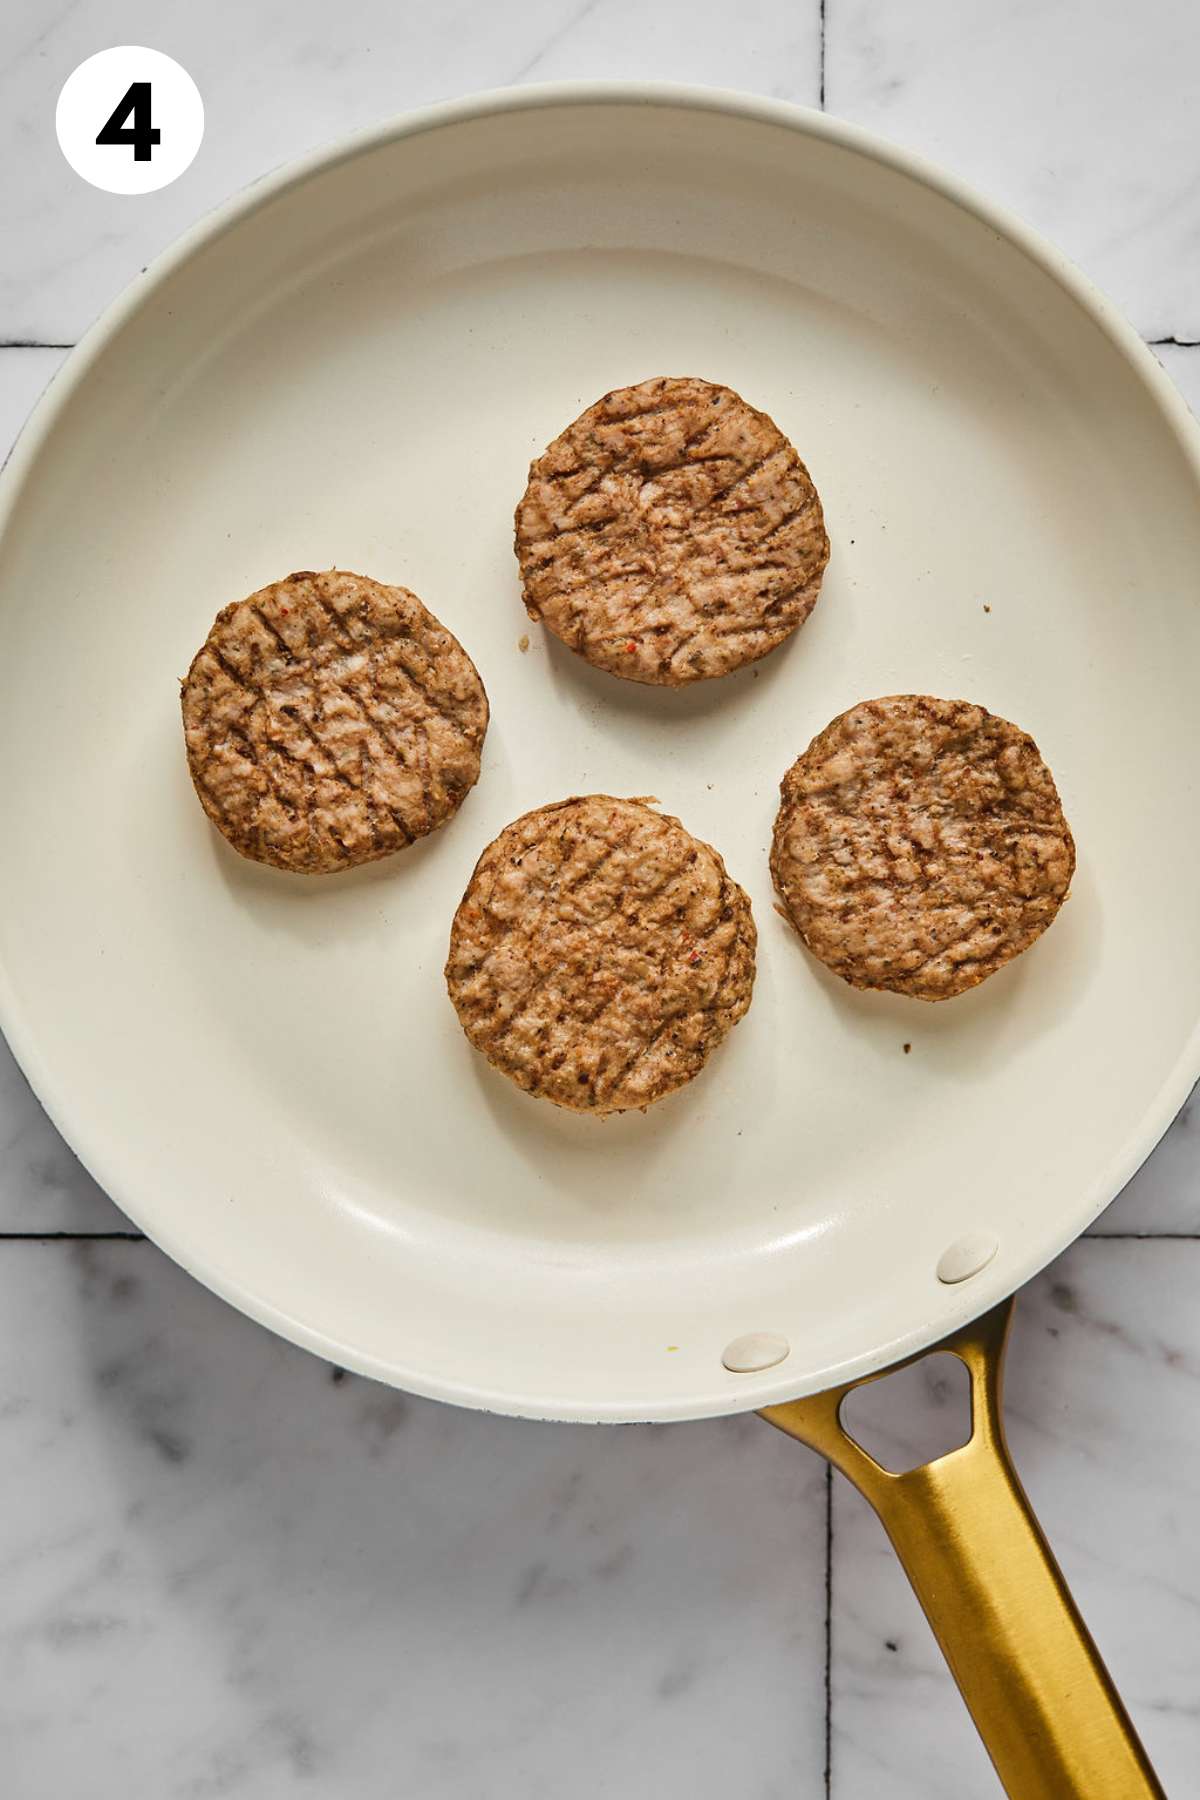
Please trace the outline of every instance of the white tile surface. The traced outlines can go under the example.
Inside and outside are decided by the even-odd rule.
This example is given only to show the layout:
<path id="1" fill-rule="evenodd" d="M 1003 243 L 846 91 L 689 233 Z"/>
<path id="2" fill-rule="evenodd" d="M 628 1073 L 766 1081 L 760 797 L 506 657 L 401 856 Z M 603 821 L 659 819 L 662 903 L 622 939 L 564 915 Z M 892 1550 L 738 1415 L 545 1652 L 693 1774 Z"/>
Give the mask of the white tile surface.
<path id="1" fill-rule="evenodd" d="M 64 1231 L 101 1232 L 132 1229 L 129 1221 L 97 1186 L 47 1118 L 2 1038 L 0 1038 L 0 1232 L 50 1233 Z"/>
<path id="2" fill-rule="evenodd" d="M 824 1794 L 825 1477 L 816 1460 L 754 1422 L 593 1432 L 467 1416 L 346 1379 L 252 1327 L 188 1281 L 146 1244 L 0 1243 L 0 1762 L 5 1800 L 363 1795 L 448 1800 L 730 1795 L 813 1800 Z M 749 0 L 733 12 L 711 0 L 456 0 L 435 9 L 407 0 L 186 5 L 180 0 L 16 0 L 0 13 L 0 156 L 11 177 L 0 188 L 0 340 L 68 341 L 193 218 L 266 169 L 348 130 L 437 97 L 505 83 L 575 76 L 656 77 L 723 84 L 815 103 L 820 76 L 818 0 Z M 997 9 L 978 0 L 825 0 L 828 106 L 940 159 L 1056 236 L 1154 337 L 1200 338 L 1200 140 L 1193 121 L 1200 13 L 1188 0 L 1029 0 Z M 1008 1394 L 1018 1463 L 1172 1795 L 1190 1795 L 1200 1763 L 1200 1563 L 1193 1543 L 1199 1479 L 1200 1152 L 1195 1099 L 1098 1230 L 1193 1235 L 1188 1242 L 1085 1242 L 1034 1285 L 1019 1310 Z M 986 1800 L 998 1790 L 912 1598 L 868 1510 L 839 1478 L 834 1490 L 832 1793 L 838 1800 Z M 209 130 L 198 161 L 176 186 L 140 201 L 101 195 L 72 178 L 53 141 L 53 99 L 79 59 L 115 41 L 149 42 L 184 61 L 205 94 Z M 126 1224 L 63 1146 L 0 1046 L 0 1232 L 117 1231 Z M 60 358 L 54 351 L 0 350 L 0 455 Z M 1157 351 L 1195 410 L 1200 410 L 1200 351 Z"/>
<path id="3" fill-rule="evenodd" d="M 66 351 L 57 349 L 0 348 L 0 463 L 6 460 L 31 410 L 66 357 Z"/>
<path id="4" fill-rule="evenodd" d="M 1165 1784 L 1181 1800 L 1194 1792 L 1200 1747 L 1197 1671 L 1200 1667 L 1200 1547 L 1194 1527 L 1200 1503 L 1200 1319 L 1195 1302 L 1200 1280 L 1200 1244 L 1084 1241 L 1027 1289 L 1017 1309 L 1008 1374 L 1007 1411 L 1015 1461 L 1074 1593 Z M 914 1599 L 873 1514 L 847 1482 L 834 1478 L 832 1800 L 879 1794 L 890 1800 L 991 1800 L 998 1790 L 991 1769 Z M 927 1391 L 923 1412 L 937 1411 L 937 1396 Z"/>
<path id="5" fill-rule="evenodd" d="M 438 1407 L 333 1371 L 229 1311 L 144 1243 L 56 1244 L 0 1244 L 0 1494 L 0 1716 L 6 1800 L 82 1799 L 261 1800 L 313 1792 L 343 1800 L 460 1800 L 661 1799 L 815 1800 L 824 1790 L 825 1472 L 815 1457 L 753 1418 L 675 1427 L 582 1428 L 529 1425 Z"/>
<path id="6" fill-rule="evenodd" d="M 497 0 L 445 0 L 433 7 L 410 0 L 258 0 L 251 6 L 235 0 L 126 0 L 119 8 L 110 0 L 11 0 L 0 12 L 0 167 L 21 167 L 22 178 L 0 186 L 0 241 L 21 251 L 0 260 L 0 338 L 72 342 L 108 301 L 193 220 L 262 173 L 340 135 L 437 99 L 495 86 L 573 77 L 663 79 L 740 87 L 816 104 L 819 60 L 818 0 L 742 0 L 735 13 L 711 0 Z M 206 137 L 194 165 L 171 187 L 140 199 L 103 194 L 78 180 L 60 155 L 54 135 L 54 109 L 61 84 L 80 60 L 115 42 L 146 44 L 176 57 L 197 81 L 206 107 Z"/>
<path id="7" fill-rule="evenodd" d="M 1013 208 L 1053 238 L 1105 288 L 1147 336 L 1200 337 L 1200 226 L 1196 198 L 1200 169 L 1200 135 L 1196 129 L 1193 72 L 1200 57 L 1200 11 L 1191 0 L 1145 0 L 1137 6 L 1105 0 L 910 0 L 882 6 L 874 0 L 827 0 L 826 95 L 829 109 L 932 157 Z"/>
<path id="8" fill-rule="evenodd" d="M 1174 382 L 1194 415 L 1200 418 L 1200 344 L 1186 347 L 1155 344 L 1154 353 Z"/>
<path id="9" fill-rule="evenodd" d="M 1114 1203 L 1107 1209 L 1089 1235 L 1137 1234 L 1185 1234 L 1200 1237 L 1200 1096 L 1195 1091 L 1166 1136 Z"/>

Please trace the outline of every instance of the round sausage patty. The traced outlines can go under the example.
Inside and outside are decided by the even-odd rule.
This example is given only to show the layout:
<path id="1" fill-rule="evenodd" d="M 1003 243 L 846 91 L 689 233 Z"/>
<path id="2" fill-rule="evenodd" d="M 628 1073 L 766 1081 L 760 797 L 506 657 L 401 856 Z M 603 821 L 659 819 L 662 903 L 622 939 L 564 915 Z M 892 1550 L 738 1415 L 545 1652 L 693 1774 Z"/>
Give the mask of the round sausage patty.
<path id="1" fill-rule="evenodd" d="M 638 801 L 600 795 L 571 799 L 530 812 L 507 827 L 482 854 L 453 922 L 446 976 L 450 996 L 470 1042 L 523 1089 L 565 1107 L 601 1114 L 645 1107 L 691 1080 L 750 1004 L 757 937 L 748 899 L 713 848 L 691 836 L 679 822 Z"/>
<path id="2" fill-rule="evenodd" d="M 489 708 L 483 685 L 469 655 L 411 592 L 345 571 L 297 572 L 220 611 L 182 686 L 182 707 L 189 766 L 196 791 L 212 823 L 243 856 L 293 872 L 320 873 L 345 869 L 401 850 L 451 818 L 478 777 Z"/>
<path id="3" fill-rule="evenodd" d="M 516 545 L 527 612 L 595 666 L 632 680 L 675 686 L 725 674 L 767 654 L 804 622 L 815 603 L 829 552 L 819 497 L 799 456 L 772 420 L 728 388 L 692 378 L 659 378 L 605 395 L 563 432 L 531 467 L 529 484 L 516 512 Z"/>
<path id="4" fill-rule="evenodd" d="M 828 725 L 784 776 L 771 856 L 773 880 L 786 914 L 814 955 L 855 987 L 893 991 L 931 1001 L 947 999 L 975 986 L 1029 946 L 1050 925 L 1068 892 L 1075 866 L 1075 846 L 1050 772 L 1028 734 L 972 703 L 905 695 L 861 702 Z"/>

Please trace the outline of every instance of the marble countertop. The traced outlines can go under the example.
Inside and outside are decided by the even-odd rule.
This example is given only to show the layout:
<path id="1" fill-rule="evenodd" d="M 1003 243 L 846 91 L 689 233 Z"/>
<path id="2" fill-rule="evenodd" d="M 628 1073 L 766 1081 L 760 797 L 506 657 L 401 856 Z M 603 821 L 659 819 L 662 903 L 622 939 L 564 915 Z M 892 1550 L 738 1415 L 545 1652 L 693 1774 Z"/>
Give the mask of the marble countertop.
<path id="1" fill-rule="evenodd" d="M 0 1762 L 8 1800 L 358 1797 L 755 1800 L 984 1800 L 999 1789 L 876 1521 L 839 1476 L 753 1419 L 610 1430 L 534 1425 L 462 1413 L 350 1378 L 268 1335 L 191 1282 L 133 1230 L 55 1134 L 0 1044 Z M 434 98 L 502 84 L 577 76 L 663 78 L 738 87 L 825 108 L 929 154 L 1044 228 L 1122 304 L 1192 403 L 1200 409 L 1200 151 L 1191 78 L 1200 61 L 1200 11 L 1188 0 L 1012 0 L 745 0 L 734 10 L 703 0 L 449 0 L 437 8 L 390 0 L 213 0 L 13 0 L 0 23 L 0 244 L 0 454 L 78 333 L 149 258 L 210 205 L 269 168 L 344 131 Z M 1076 1594 L 1172 1796 L 1195 1794 L 1200 1759 L 1200 1147 L 1195 1103 L 1096 1227 L 1025 1292 L 1018 1311 L 1007 1402 L 1018 1463 Z M 53 139 L 54 98 L 75 63 L 111 43 L 147 43 L 183 61 L 205 96 L 207 139 L 193 167 L 170 189 L 136 200 L 97 193 L 71 175 Z M 936 1424 L 948 1396 L 930 1373 L 909 1397 L 913 1432 Z"/>

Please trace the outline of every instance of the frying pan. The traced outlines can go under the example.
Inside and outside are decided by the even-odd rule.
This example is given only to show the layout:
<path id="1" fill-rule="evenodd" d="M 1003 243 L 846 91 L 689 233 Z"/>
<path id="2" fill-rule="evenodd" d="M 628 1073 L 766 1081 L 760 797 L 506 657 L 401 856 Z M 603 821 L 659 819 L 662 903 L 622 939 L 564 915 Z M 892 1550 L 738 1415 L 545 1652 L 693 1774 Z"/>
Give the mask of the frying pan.
<path id="1" fill-rule="evenodd" d="M 881 1512 L 1011 1794 L 1099 1799 L 1159 1791 L 1023 1498 L 1004 1451 L 999 1386 L 1006 1298 L 1095 1218 L 1157 1141 L 1200 1070 L 1200 837 L 1194 832 L 1200 518 L 1196 428 L 1151 356 L 1087 283 L 1046 244 L 947 177 L 841 123 L 773 103 L 678 88 L 529 89 L 436 108 L 351 140 L 255 187 L 198 227 L 114 305 L 70 359 L 14 453 L 0 489 L 0 843 L 0 1018 L 43 1103 L 101 1183 L 166 1252 L 256 1319 L 342 1365 L 440 1399 L 540 1418 L 665 1421 L 752 1409 L 831 1456 Z M 587 790 L 653 794 L 719 849 L 752 896 L 762 939 L 755 1006 L 695 1085 L 649 1112 L 604 1122 L 562 1114 L 513 1090 L 465 1044 L 441 985 L 448 921 L 481 846 L 522 809 Z M 834 553 L 817 612 L 787 648 L 730 679 L 670 694 L 600 676 L 540 634 L 524 653 L 509 522 L 531 456 L 596 394 L 665 371 L 723 380 L 772 413 L 811 467 L 826 506 Z M 189 791 L 175 687 L 218 606 L 293 568 L 336 564 L 413 586 L 471 649 L 493 700 L 482 782 L 448 828 L 395 860 L 327 881 L 296 880 L 239 860 L 212 832 Z M 1038 946 L 976 991 L 941 1007 L 851 991 L 814 964 L 772 910 L 766 855 L 779 775 L 818 729 L 856 699 L 900 690 L 974 698 L 1032 731 L 1055 772 L 1081 853 L 1071 902 Z M 921 1470 L 890 1476 L 849 1441 L 837 1420 L 846 1389 L 942 1342 L 968 1362 L 975 1396 L 972 1442 Z"/>

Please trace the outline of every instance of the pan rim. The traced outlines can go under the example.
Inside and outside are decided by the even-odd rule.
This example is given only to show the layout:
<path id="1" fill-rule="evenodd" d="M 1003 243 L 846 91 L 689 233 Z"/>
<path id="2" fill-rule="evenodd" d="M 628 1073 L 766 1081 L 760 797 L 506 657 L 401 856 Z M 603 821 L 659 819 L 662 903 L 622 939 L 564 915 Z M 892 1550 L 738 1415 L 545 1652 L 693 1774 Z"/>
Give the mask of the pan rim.
<path id="1" fill-rule="evenodd" d="M 493 90 L 431 105 L 339 138 L 265 175 L 205 214 L 108 305 L 72 350 L 27 421 L 0 476 L 0 537 L 8 530 L 40 452 L 78 385 L 153 291 L 196 254 L 285 193 L 365 153 L 400 140 L 498 115 L 566 106 L 640 106 L 687 112 L 706 111 L 788 130 L 841 147 L 918 183 L 968 213 L 1011 244 L 1069 295 L 1139 377 L 1200 488 L 1200 429 L 1174 385 L 1132 325 L 1067 257 L 1017 216 L 925 158 L 815 109 L 718 88 L 662 82 L 578 81 Z M 826 1369 L 819 1382 L 798 1383 L 781 1369 L 774 1380 L 758 1380 L 751 1395 L 714 1384 L 683 1402 L 610 1399 L 583 1404 L 427 1374 L 359 1351 L 253 1291 L 213 1259 L 185 1243 L 147 1194 L 112 1165 L 122 1159 L 84 1127 L 74 1129 L 70 1094 L 61 1089 L 39 1053 L 35 1033 L 4 960 L 0 957 L 0 1027 L 39 1101 L 82 1163 L 138 1229 L 190 1274 L 250 1318 L 329 1361 L 429 1398 L 517 1417 L 583 1422 L 698 1419 L 748 1411 L 882 1370 L 901 1358 L 918 1354 L 1021 1287 L 1074 1241 L 1117 1195 L 1162 1139 L 1200 1074 L 1200 1019 L 1196 1022 L 1152 1110 L 1108 1175 L 1020 1258 L 972 1283 L 952 1310 Z"/>

